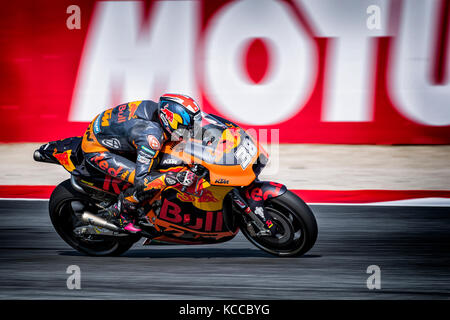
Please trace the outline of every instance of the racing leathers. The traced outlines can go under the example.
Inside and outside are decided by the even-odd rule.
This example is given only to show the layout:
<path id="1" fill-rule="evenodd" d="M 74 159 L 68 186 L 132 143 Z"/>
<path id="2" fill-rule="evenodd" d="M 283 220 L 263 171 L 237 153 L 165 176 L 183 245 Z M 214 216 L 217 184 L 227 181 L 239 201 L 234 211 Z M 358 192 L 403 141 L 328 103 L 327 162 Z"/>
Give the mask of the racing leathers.
<path id="1" fill-rule="evenodd" d="M 162 146 L 169 138 L 163 129 L 158 114 L 158 103 L 149 100 L 145 101 L 135 101 L 119 105 L 102 112 L 89 124 L 82 141 L 82 148 L 86 161 L 95 168 L 110 176 L 134 184 L 119 195 L 119 201 L 115 204 L 116 210 L 121 216 L 124 229 L 134 232 L 139 231 L 134 224 L 134 213 L 138 204 L 152 194 L 152 191 L 175 185 L 188 185 L 193 183 L 194 176 L 191 171 L 184 168 L 176 172 L 170 172 L 162 173 L 153 171 L 158 161 L 157 156 Z"/>

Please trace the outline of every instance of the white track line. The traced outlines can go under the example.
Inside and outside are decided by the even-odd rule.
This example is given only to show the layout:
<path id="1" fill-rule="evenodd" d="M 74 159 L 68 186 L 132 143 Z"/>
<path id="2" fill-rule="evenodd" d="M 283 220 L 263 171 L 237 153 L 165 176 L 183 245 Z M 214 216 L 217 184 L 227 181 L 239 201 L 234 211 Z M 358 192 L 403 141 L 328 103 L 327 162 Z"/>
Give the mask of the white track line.
<path id="1" fill-rule="evenodd" d="M 377 202 L 365 203 L 316 203 L 308 202 L 308 205 L 333 205 L 356 206 L 404 206 L 427 207 L 450 207 L 450 198 L 416 198 L 418 199 L 413 199 L 390 201 Z"/>
<path id="2" fill-rule="evenodd" d="M 0 200 L 8 200 L 25 201 L 47 201 L 50 199 L 46 198 L 0 198 Z"/>
<path id="3" fill-rule="evenodd" d="M 426 207 L 450 207 L 450 198 L 419 198 L 413 199 L 380 202 L 362 203 L 323 203 L 307 202 L 308 205 L 313 205 L 320 206 L 318 205 L 333 206 L 403 206 Z M 0 200 L 23 201 L 47 201 L 50 199 L 42 198 L 0 198 Z"/>

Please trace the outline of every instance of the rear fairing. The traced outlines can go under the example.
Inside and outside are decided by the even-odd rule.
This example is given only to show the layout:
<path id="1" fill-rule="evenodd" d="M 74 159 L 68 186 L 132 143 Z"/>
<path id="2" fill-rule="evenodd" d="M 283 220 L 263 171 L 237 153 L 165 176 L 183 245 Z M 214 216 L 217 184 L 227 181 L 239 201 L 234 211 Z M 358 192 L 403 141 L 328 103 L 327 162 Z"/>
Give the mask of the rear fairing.
<path id="1" fill-rule="evenodd" d="M 75 170 L 77 165 L 83 162 L 83 155 L 81 149 L 81 145 L 82 137 L 71 137 L 68 138 L 50 142 L 46 144 L 41 146 L 34 154 L 34 159 L 37 161 L 44 162 L 61 164 L 67 171 L 71 172 Z"/>

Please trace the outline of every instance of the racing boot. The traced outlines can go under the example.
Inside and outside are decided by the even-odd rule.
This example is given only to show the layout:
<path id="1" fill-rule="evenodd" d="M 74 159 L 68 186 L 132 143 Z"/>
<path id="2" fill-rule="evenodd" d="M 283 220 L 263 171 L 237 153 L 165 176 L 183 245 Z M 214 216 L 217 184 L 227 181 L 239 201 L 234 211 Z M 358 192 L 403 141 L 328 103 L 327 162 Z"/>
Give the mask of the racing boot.
<path id="1" fill-rule="evenodd" d="M 137 233 L 142 231 L 135 223 L 135 218 L 129 214 L 124 212 L 120 215 L 120 217 L 119 222 L 120 220 L 120 225 L 122 228 L 130 233 Z"/>
<path id="2" fill-rule="evenodd" d="M 125 196 L 121 193 L 117 202 L 112 205 L 106 209 L 117 225 L 125 230 L 130 233 L 136 233 L 142 231 L 135 223 L 135 218 L 133 214 L 136 210 L 136 205 L 137 201 L 134 197 L 129 197 L 125 198 Z M 134 198 L 130 200 L 129 198 Z"/>

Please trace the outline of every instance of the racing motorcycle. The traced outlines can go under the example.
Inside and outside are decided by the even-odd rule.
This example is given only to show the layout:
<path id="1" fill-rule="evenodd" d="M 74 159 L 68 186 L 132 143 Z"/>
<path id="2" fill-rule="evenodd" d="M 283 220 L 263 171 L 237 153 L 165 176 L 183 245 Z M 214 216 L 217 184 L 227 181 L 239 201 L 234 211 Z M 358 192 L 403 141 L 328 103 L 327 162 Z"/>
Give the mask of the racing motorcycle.
<path id="1" fill-rule="evenodd" d="M 279 183 L 259 180 L 258 176 L 267 163 L 268 155 L 258 142 L 246 131 L 230 121 L 212 114 L 204 114 L 199 138 L 196 134 L 188 139 L 177 142 L 167 142 L 160 151 L 157 170 L 165 172 L 187 166 L 197 175 L 196 183 L 189 187 L 169 188 L 159 190 L 142 203 L 137 213 L 137 223 L 143 231 L 132 235 L 116 225 L 105 208 L 116 202 L 119 194 L 132 184 L 117 178 L 126 172 L 116 172 L 106 175 L 93 167 L 85 161 L 81 147 L 82 137 L 73 137 L 47 143 L 34 152 L 34 160 L 62 165 L 71 175 L 70 179 L 62 182 L 52 192 L 49 202 L 49 211 L 52 224 L 61 238 L 79 252 L 94 256 L 116 256 L 122 254 L 144 236 L 144 245 L 180 244 L 186 245 L 219 243 L 231 240 L 241 231 L 248 240 L 257 247 L 271 254 L 282 257 L 299 256 L 304 254 L 314 246 L 318 232 L 316 220 L 311 210 L 302 199 Z"/>

